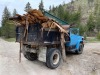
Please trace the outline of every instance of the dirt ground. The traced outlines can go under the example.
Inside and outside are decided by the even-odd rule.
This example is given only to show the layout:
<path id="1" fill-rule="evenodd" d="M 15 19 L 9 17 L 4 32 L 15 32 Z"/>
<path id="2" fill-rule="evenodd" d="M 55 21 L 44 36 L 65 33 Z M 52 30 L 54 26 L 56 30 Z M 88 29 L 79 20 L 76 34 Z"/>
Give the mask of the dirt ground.
<path id="1" fill-rule="evenodd" d="M 66 60 L 67 60 L 66 62 L 62 62 L 58 68 L 57 69 L 53 69 L 53 70 L 46 67 L 45 64 L 45 63 L 38 61 L 33 61 L 35 62 L 29 61 L 22 56 L 22 61 L 20 64 L 18 59 L 19 57 L 19 44 L 14 42 L 8 42 L 1 39 L 0 40 L 0 75 L 100 75 L 100 43 L 86 43 L 85 45 L 83 54 L 79 55 L 72 54 L 68 54 Z"/>

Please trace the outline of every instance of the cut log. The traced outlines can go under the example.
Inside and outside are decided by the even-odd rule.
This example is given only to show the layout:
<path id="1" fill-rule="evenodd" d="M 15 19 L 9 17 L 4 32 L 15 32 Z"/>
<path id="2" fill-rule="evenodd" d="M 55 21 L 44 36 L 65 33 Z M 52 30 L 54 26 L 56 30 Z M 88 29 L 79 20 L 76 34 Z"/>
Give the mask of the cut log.
<path id="1" fill-rule="evenodd" d="M 43 17 L 44 16 L 41 11 L 36 9 L 31 9 L 33 10 L 29 10 L 28 13 L 34 15 L 35 12 L 38 16 Z"/>
<path id="2" fill-rule="evenodd" d="M 68 35 L 69 37 L 68 31 L 63 28 L 63 27 L 58 24 L 54 22 L 53 22 L 60 30 L 62 32 Z"/>
<path id="3" fill-rule="evenodd" d="M 26 22 L 26 17 L 29 24 L 28 25 L 34 25 L 36 23 L 40 23 L 41 24 L 43 28 L 48 28 L 59 29 L 59 31 L 64 33 L 69 36 L 68 34 L 68 30 L 65 30 L 69 28 L 68 26 L 63 27 L 58 23 L 54 20 L 52 19 L 47 18 L 49 17 L 44 16 L 42 12 L 39 10 L 34 9 L 32 10 L 31 10 L 27 13 L 21 16 L 22 15 L 17 14 L 15 19 L 15 17 L 13 18 L 9 18 L 12 20 L 16 21 L 18 23 L 18 27 L 20 25 L 25 25 L 26 26 L 27 25 Z"/>
<path id="4" fill-rule="evenodd" d="M 61 41 L 60 39 L 61 43 L 62 53 L 63 61 L 66 62 L 66 57 L 65 46 L 65 42 L 64 33 L 62 31 L 61 36 Z"/>

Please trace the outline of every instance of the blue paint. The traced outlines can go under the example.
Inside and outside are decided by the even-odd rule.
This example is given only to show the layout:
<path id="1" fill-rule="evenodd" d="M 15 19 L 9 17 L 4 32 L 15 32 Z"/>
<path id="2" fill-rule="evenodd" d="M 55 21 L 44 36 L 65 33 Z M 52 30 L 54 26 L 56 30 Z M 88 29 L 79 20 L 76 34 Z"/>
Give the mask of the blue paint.
<path id="1" fill-rule="evenodd" d="M 80 42 L 83 42 L 83 36 L 80 36 L 79 33 L 79 29 L 77 28 L 71 28 L 70 31 L 70 42 L 66 43 L 66 46 L 69 47 L 75 45 L 75 49 L 78 50 L 79 50 Z M 75 32 L 72 31 L 76 30 L 75 31 Z"/>

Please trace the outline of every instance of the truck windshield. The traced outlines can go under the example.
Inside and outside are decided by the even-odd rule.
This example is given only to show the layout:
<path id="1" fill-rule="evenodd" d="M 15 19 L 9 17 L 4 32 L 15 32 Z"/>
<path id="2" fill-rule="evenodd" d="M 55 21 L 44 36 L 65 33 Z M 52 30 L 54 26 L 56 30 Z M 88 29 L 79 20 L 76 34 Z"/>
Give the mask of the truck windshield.
<path id="1" fill-rule="evenodd" d="M 72 34 L 79 35 L 79 29 L 77 28 L 70 28 L 70 33 Z"/>

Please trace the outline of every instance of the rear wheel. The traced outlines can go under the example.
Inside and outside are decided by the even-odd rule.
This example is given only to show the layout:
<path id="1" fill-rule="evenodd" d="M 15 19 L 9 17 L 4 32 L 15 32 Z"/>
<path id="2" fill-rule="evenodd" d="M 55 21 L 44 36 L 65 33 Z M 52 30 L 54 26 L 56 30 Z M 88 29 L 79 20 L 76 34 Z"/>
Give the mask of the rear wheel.
<path id="1" fill-rule="evenodd" d="M 24 55 L 25 58 L 31 61 L 33 61 L 37 59 L 37 54 L 35 53 L 25 52 Z"/>
<path id="2" fill-rule="evenodd" d="M 82 54 L 83 50 L 84 47 L 82 43 L 80 43 L 79 50 L 76 51 L 76 54 Z"/>
<path id="3" fill-rule="evenodd" d="M 60 50 L 52 48 L 48 50 L 46 56 L 46 63 L 47 67 L 52 68 L 50 69 L 55 69 L 56 68 L 60 65 L 61 59 L 61 54 Z"/>

